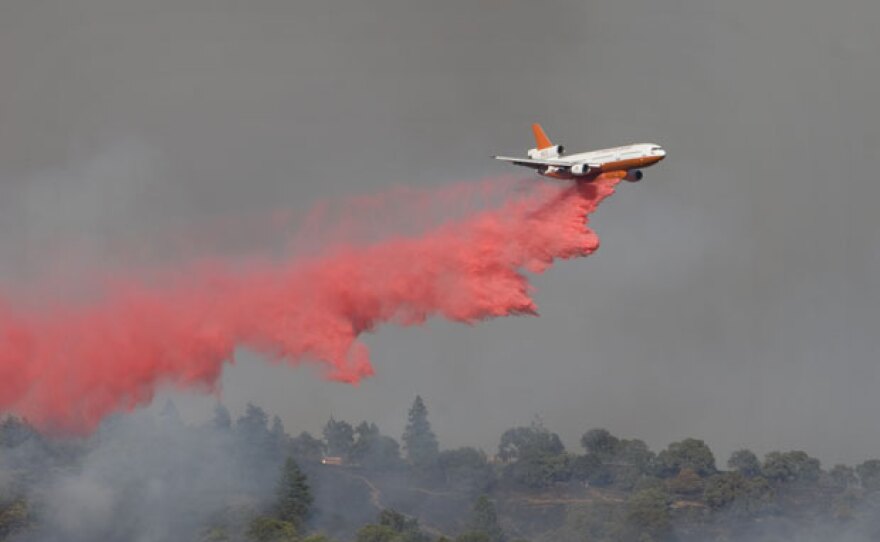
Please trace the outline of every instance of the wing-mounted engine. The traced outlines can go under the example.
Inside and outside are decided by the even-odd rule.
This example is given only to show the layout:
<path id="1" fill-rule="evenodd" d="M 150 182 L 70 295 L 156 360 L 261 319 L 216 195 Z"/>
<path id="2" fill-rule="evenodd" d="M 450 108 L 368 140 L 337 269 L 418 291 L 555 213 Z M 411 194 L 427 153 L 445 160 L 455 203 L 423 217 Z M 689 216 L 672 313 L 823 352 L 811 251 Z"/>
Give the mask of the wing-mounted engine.
<path id="1" fill-rule="evenodd" d="M 641 170 L 629 170 L 624 178 L 626 180 L 630 182 L 638 182 L 643 178 L 643 174 Z"/>
<path id="2" fill-rule="evenodd" d="M 557 158 L 563 155 L 564 151 L 564 147 L 560 145 L 554 145 L 541 149 L 533 148 L 528 150 L 528 157 L 532 159 L 550 159 Z"/>
<path id="3" fill-rule="evenodd" d="M 596 168 L 587 163 L 576 163 L 571 166 L 571 173 L 573 176 L 580 177 L 589 176 L 597 173 Z"/>

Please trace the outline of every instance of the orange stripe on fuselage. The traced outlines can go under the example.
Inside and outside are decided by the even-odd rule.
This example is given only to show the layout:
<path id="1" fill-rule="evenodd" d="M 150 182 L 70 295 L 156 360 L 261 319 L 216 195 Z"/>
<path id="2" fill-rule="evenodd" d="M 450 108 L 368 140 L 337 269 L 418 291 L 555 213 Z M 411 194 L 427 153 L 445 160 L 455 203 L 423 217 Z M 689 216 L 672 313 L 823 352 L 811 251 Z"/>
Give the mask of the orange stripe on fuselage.
<path id="1" fill-rule="evenodd" d="M 654 156 L 649 156 L 647 157 L 643 157 L 606 163 L 601 165 L 602 172 L 618 171 L 619 170 L 624 171 L 632 169 L 647 167 L 657 163 L 664 157 Z"/>

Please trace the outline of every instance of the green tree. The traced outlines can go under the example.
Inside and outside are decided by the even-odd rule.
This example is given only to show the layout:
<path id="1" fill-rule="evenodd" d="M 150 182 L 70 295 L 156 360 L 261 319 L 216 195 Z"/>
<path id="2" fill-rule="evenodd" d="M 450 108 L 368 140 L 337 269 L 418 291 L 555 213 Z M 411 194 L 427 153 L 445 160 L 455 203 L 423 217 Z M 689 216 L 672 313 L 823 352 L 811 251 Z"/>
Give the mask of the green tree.
<path id="1" fill-rule="evenodd" d="M 880 490 L 880 460 L 872 459 L 862 463 L 855 468 L 863 487 L 869 491 L 875 491 Z"/>
<path id="2" fill-rule="evenodd" d="M 392 542 L 400 535 L 395 530 L 385 525 L 368 524 L 358 529 L 356 536 L 356 542 Z"/>
<path id="3" fill-rule="evenodd" d="M 379 519 L 379 525 L 385 526 L 389 527 L 398 533 L 404 533 L 420 530 L 418 520 L 415 518 L 407 516 L 393 509 L 385 509 L 380 512 Z"/>
<path id="4" fill-rule="evenodd" d="M 509 429 L 503 433 L 499 445 L 498 457 L 505 461 L 514 461 L 525 458 L 532 458 L 546 456 L 556 456 L 564 453 L 564 447 L 558 435 L 549 431 L 539 422 L 534 422 L 528 427 L 517 427 Z"/>
<path id="5" fill-rule="evenodd" d="M 354 428 L 354 440 L 351 447 L 350 456 L 350 460 L 354 463 L 363 465 L 367 457 L 371 454 L 375 442 L 379 437 L 381 433 L 375 424 L 364 421 Z"/>
<path id="6" fill-rule="evenodd" d="M 436 464 L 439 453 L 439 447 L 437 439 L 431 428 L 428 418 L 428 411 L 421 397 L 417 396 L 408 414 L 408 422 L 402 437 L 408 460 L 417 468 L 430 468 Z"/>
<path id="7" fill-rule="evenodd" d="M 387 509 L 380 512 L 378 524 L 368 524 L 357 531 L 356 542 L 427 542 L 431 539 L 420 528 L 417 519 L 408 517 L 393 510 Z"/>
<path id="8" fill-rule="evenodd" d="M 282 474 L 276 492 L 277 500 L 275 514 L 278 519 L 291 523 L 296 529 L 301 529 L 304 525 L 310 514 L 313 497 L 305 475 L 292 457 L 288 457 L 282 468 Z"/>
<path id="9" fill-rule="evenodd" d="M 639 439 L 621 439 L 618 444 L 616 453 L 613 458 L 614 462 L 620 464 L 627 465 L 635 468 L 639 473 L 646 474 L 652 471 L 656 456 L 648 447 L 645 442 Z"/>
<path id="10" fill-rule="evenodd" d="M 324 439 L 327 445 L 327 451 L 329 455 L 343 457 L 348 459 L 351 453 L 352 447 L 354 443 L 354 431 L 351 425 L 344 421 L 337 421 L 331 416 L 323 430 Z"/>
<path id="11" fill-rule="evenodd" d="M 763 476 L 769 480 L 784 483 L 790 482 L 811 483 L 818 481 L 821 473 L 820 460 L 811 457 L 802 451 L 790 451 L 788 452 L 771 452 L 766 455 L 762 469 Z"/>
<path id="12" fill-rule="evenodd" d="M 248 539 L 257 542 L 297 542 L 299 540 L 295 526 L 291 523 L 274 517 L 264 516 L 258 516 L 251 521 L 247 533 Z"/>
<path id="13" fill-rule="evenodd" d="M 540 489 L 548 487 L 557 482 L 563 482 L 571 479 L 572 474 L 569 462 L 569 456 L 562 454 L 554 455 L 544 454 L 542 455 L 528 455 L 505 467 L 503 473 L 505 480 L 519 486 L 531 489 Z"/>
<path id="14" fill-rule="evenodd" d="M 728 467 L 738 472 L 746 477 L 753 477 L 761 474 L 761 464 L 757 456 L 751 451 L 747 449 L 741 449 L 732 453 L 727 463 Z"/>
<path id="15" fill-rule="evenodd" d="M 504 531 L 502 530 L 498 521 L 496 510 L 491 500 L 486 495 L 482 495 L 476 502 L 472 510 L 468 523 L 468 531 L 475 533 L 485 533 L 487 536 L 487 542 L 505 542 L 506 538 Z"/>
<path id="16" fill-rule="evenodd" d="M 554 482 L 569 480 L 572 475 L 569 456 L 564 453 L 564 447 L 558 435 L 547 430 L 539 421 L 535 421 L 528 427 L 517 427 L 509 429 L 502 435 L 499 445 L 499 458 L 512 463 L 504 467 L 503 475 L 506 480 L 520 486 L 535 489 L 547 487 Z"/>
<path id="17" fill-rule="evenodd" d="M 759 476 L 748 478 L 738 472 L 728 472 L 713 476 L 707 481 L 704 493 L 704 499 L 712 510 L 730 509 L 737 517 L 753 516 L 768 506 L 772 492 L 769 484 L 765 478 Z"/>
<path id="18" fill-rule="evenodd" d="M 399 444 L 392 438 L 381 434 L 377 426 L 371 423 L 363 422 L 354 430 L 357 437 L 352 447 L 351 454 L 351 459 L 364 467 L 372 469 L 390 469 L 398 466 L 401 461 Z"/>
<path id="19" fill-rule="evenodd" d="M 606 429 L 600 428 L 598 429 L 592 429 L 586 432 L 581 438 L 581 444 L 587 452 L 595 455 L 603 462 L 609 461 L 617 454 L 621 440 L 614 436 Z"/>
<path id="20" fill-rule="evenodd" d="M 690 468 L 703 478 L 716 472 L 714 455 L 704 441 L 696 439 L 689 438 L 681 441 L 671 443 L 668 448 L 659 453 L 656 460 L 657 473 L 662 477 L 671 477 L 677 475 L 682 468 Z"/>
<path id="21" fill-rule="evenodd" d="M 608 471 L 613 473 L 613 482 L 615 486 L 627 490 L 633 489 L 645 476 L 654 474 L 655 455 L 644 442 L 638 439 L 621 439 L 618 444 L 616 453 L 608 463 L 613 468 Z"/>

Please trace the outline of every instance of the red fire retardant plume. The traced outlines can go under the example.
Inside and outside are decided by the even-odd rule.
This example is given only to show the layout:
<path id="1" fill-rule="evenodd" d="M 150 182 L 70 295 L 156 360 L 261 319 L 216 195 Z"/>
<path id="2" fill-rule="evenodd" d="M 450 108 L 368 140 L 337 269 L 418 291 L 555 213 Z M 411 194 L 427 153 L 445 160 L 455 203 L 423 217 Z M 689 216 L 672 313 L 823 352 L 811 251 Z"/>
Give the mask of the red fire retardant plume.
<path id="1" fill-rule="evenodd" d="M 464 324 L 506 315 L 534 314 L 536 309 L 524 271 L 539 273 L 558 259 L 586 256 L 598 248 L 598 237 L 586 227 L 587 216 L 614 190 L 617 179 L 601 179 L 593 183 L 567 187 L 540 185 L 530 195 L 515 197 L 493 209 L 481 211 L 413 237 L 399 237 L 363 246 L 333 246 L 305 260 L 233 266 L 216 263 L 167 273 L 173 278 L 159 286 L 131 280 L 106 292 L 90 304 L 63 304 L 31 311 L 8 305 L 0 307 L 0 411 L 20 414 L 42 429 L 72 433 L 92 432 L 106 415 L 148 403 L 160 384 L 214 391 L 225 362 L 232 362 L 235 347 L 243 346 L 292 365 L 305 361 L 322 364 L 329 379 L 354 383 L 373 374 L 368 352 L 358 337 L 385 322 L 416 326 L 435 314 Z"/>

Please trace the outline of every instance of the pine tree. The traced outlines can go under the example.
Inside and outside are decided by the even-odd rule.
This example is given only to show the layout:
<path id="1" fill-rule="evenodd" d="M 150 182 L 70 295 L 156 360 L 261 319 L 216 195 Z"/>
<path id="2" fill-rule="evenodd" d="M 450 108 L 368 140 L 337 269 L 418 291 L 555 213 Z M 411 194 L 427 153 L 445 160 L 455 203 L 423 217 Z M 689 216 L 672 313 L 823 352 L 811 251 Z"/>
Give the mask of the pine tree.
<path id="1" fill-rule="evenodd" d="M 313 501 L 313 497 L 305 475 L 292 457 L 288 457 L 282 469 L 282 475 L 276 493 L 277 497 L 276 512 L 277 518 L 291 523 L 299 530 L 308 518 Z"/>
<path id="2" fill-rule="evenodd" d="M 408 460 L 413 465 L 419 468 L 430 467 L 436 463 L 439 452 L 438 442 L 427 418 L 428 411 L 421 397 L 417 396 L 408 414 L 408 422 L 402 438 L 404 442 Z"/>
<path id="3" fill-rule="evenodd" d="M 273 417 L 271 427 L 269 431 L 271 447 L 274 453 L 278 454 L 278 458 L 283 457 L 285 449 L 288 447 L 290 439 L 285 430 L 282 422 L 277 415 Z"/>

